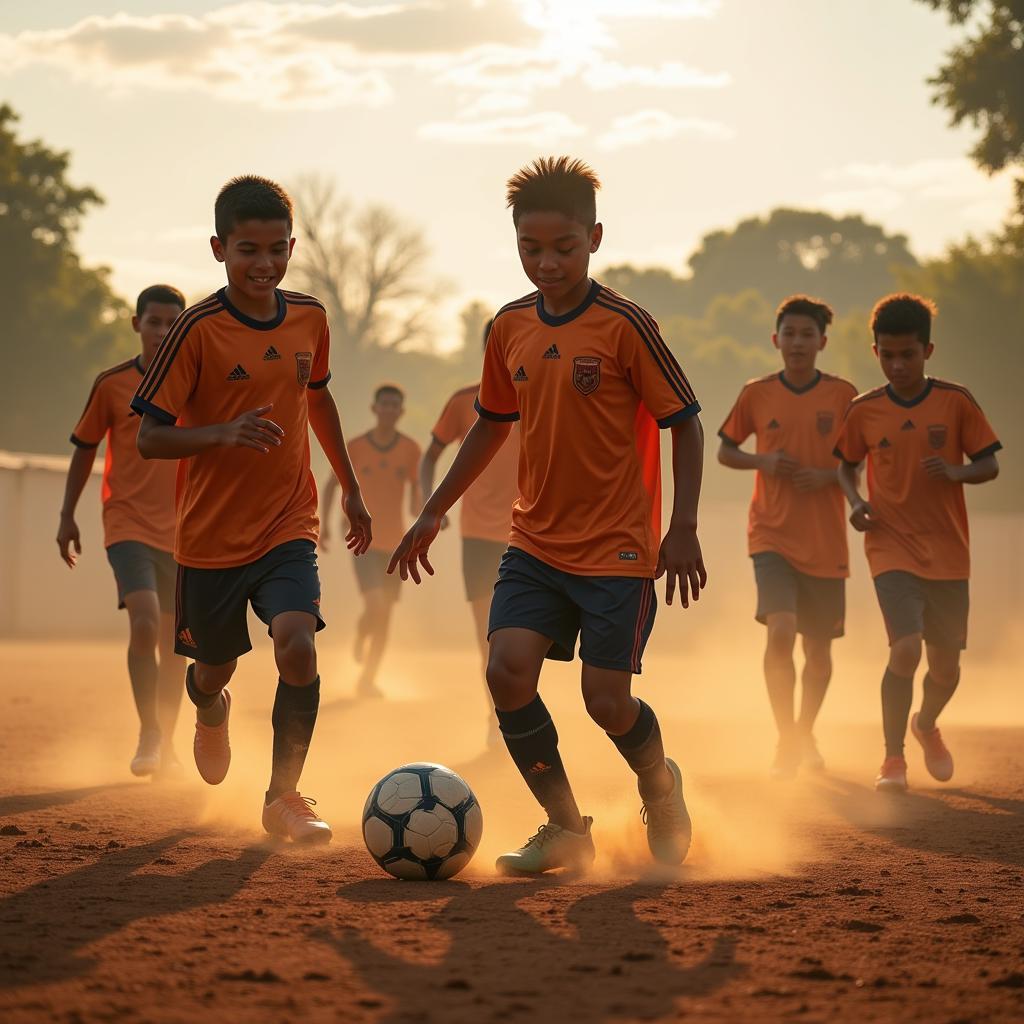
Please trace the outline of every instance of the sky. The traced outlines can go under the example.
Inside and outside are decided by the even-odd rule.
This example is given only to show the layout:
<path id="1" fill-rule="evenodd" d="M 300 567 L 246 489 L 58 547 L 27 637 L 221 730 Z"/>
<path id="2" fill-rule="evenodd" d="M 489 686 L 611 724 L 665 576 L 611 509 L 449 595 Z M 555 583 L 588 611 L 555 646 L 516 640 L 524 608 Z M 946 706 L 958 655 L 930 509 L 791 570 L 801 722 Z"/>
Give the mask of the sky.
<path id="1" fill-rule="evenodd" d="M 254 171 L 289 184 L 310 173 L 325 175 L 356 202 L 383 202 L 424 235 L 431 252 L 431 279 L 444 299 L 437 341 L 447 348 L 459 305 L 475 298 L 495 307 L 530 290 L 518 263 L 503 183 L 520 165 L 541 154 L 569 152 L 590 161 L 604 181 L 598 207 L 606 237 L 594 269 L 624 261 L 685 271 L 686 260 L 704 234 L 782 205 L 861 213 L 908 238 L 918 256 L 938 255 L 950 242 L 996 230 L 1010 206 L 1009 176 L 985 177 L 966 156 L 975 135 L 969 126 L 953 131 L 927 84 L 960 31 L 918 0 L 393 0 L 383 1 L 49 0 L 39 5 L 0 0 L 0 96 L 21 115 L 20 134 L 72 152 L 71 180 L 95 187 L 107 201 L 85 219 L 79 247 L 88 262 L 112 267 L 114 287 L 129 297 L 156 279 L 176 284 L 197 300 L 220 285 L 222 272 L 209 255 L 213 197 L 229 176 Z"/>

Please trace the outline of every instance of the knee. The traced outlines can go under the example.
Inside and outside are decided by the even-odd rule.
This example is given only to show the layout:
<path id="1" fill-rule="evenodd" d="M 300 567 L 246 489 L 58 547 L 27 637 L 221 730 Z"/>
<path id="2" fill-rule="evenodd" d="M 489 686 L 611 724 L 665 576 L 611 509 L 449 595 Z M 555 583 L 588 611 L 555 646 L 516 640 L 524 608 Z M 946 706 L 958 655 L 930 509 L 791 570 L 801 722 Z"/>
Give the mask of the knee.
<path id="1" fill-rule="evenodd" d="M 890 649 L 889 668 L 898 675 L 906 677 L 912 677 L 917 670 L 921 657 L 921 641 L 919 636 L 903 637 L 893 643 Z"/>
<path id="2" fill-rule="evenodd" d="M 782 621 L 774 620 L 769 623 L 767 629 L 767 654 L 771 657 L 791 657 L 796 639 L 796 631 L 795 624 L 787 619 Z"/>
<path id="3" fill-rule="evenodd" d="M 593 721 L 607 732 L 617 735 L 627 733 L 636 720 L 637 706 L 635 699 L 627 695 L 627 699 L 624 701 L 607 692 L 584 694 L 584 701 L 587 712 Z"/>
<path id="4" fill-rule="evenodd" d="M 958 654 L 938 656 L 930 652 L 928 659 L 928 673 L 934 683 L 942 689 L 951 690 L 955 688 L 959 681 L 960 671 Z"/>
<path id="5" fill-rule="evenodd" d="M 831 649 L 829 642 L 805 642 L 804 651 L 806 667 L 816 674 L 823 675 L 829 674 L 832 669 Z"/>
<path id="6" fill-rule="evenodd" d="M 497 652 L 492 648 L 489 654 L 486 669 L 486 680 L 493 702 L 498 709 L 511 710 L 524 706 L 533 698 L 536 692 L 536 686 L 524 666 L 518 663 L 513 657 Z"/>
<path id="7" fill-rule="evenodd" d="M 274 635 L 275 659 L 282 678 L 285 682 L 294 685 L 304 685 L 310 682 L 315 674 L 316 659 L 314 638 L 312 634 L 298 630 L 288 630 Z"/>
<path id="8" fill-rule="evenodd" d="M 196 662 L 194 667 L 193 680 L 195 688 L 201 693 L 210 694 L 219 693 L 229 682 L 237 664 L 237 659 L 222 665 L 212 665 Z"/>
<path id="9" fill-rule="evenodd" d="M 130 634 L 129 645 L 133 654 L 152 654 L 157 648 L 160 632 L 158 618 L 147 614 L 137 614 L 130 619 Z"/>

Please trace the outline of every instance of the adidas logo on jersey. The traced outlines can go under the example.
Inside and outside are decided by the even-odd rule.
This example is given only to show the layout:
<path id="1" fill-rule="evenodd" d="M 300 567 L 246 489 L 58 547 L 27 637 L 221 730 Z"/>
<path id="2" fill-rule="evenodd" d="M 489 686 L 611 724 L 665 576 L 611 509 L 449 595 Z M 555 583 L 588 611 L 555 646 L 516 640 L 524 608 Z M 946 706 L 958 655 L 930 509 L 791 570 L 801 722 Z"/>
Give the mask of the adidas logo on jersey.
<path id="1" fill-rule="evenodd" d="M 776 419 L 772 418 L 766 427 L 771 430 L 779 429 L 780 425 Z"/>
<path id="2" fill-rule="evenodd" d="M 231 382 L 249 380 L 250 376 L 239 362 L 226 378 L 227 381 Z"/>
<path id="3" fill-rule="evenodd" d="M 878 446 L 880 449 L 892 447 L 890 442 L 887 437 L 883 437 L 880 441 Z"/>
<path id="4" fill-rule="evenodd" d="M 524 367 L 521 365 L 512 377 L 513 382 L 524 382 L 528 381 L 528 377 Z"/>
<path id="5" fill-rule="evenodd" d="M 546 351 L 543 356 L 544 359 L 560 359 L 561 357 L 556 344 L 552 344 Z"/>
<path id="6" fill-rule="evenodd" d="M 281 356 L 274 346 L 272 344 L 263 355 L 263 360 L 266 361 L 280 360 Z"/>
<path id="7" fill-rule="evenodd" d="M 901 430 L 906 431 L 915 429 L 915 424 L 911 419 L 907 419 L 902 425 Z"/>

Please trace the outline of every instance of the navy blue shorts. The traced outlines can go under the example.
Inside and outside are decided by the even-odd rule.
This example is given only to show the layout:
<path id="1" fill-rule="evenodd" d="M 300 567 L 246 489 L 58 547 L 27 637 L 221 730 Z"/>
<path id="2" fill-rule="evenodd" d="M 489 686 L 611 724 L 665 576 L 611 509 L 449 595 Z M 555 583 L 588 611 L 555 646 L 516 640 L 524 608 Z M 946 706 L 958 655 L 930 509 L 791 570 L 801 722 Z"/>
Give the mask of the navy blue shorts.
<path id="1" fill-rule="evenodd" d="M 319 611 L 320 589 L 315 545 L 311 540 L 301 539 L 279 544 L 255 562 L 226 569 L 207 569 L 178 566 L 175 652 L 210 665 L 224 664 L 252 650 L 246 619 L 250 601 L 255 613 L 268 627 L 268 634 L 272 636 L 270 625 L 276 615 L 289 611 L 306 612 L 316 617 L 318 631 L 326 626 Z"/>
<path id="2" fill-rule="evenodd" d="M 906 636 L 921 634 L 926 643 L 942 648 L 960 650 L 966 649 L 969 608 L 969 583 L 967 579 L 947 580 L 926 579 L 905 571 L 894 570 L 883 573 L 874 578 L 875 589 L 886 626 L 890 645 Z"/>
<path id="3" fill-rule="evenodd" d="M 122 541 L 110 545 L 106 550 L 108 561 L 114 573 L 118 594 L 118 609 L 125 608 L 124 598 L 127 594 L 144 590 L 156 592 L 161 612 L 169 614 L 175 611 L 175 594 L 177 567 L 172 554 L 138 541 Z"/>
<path id="4" fill-rule="evenodd" d="M 823 639 L 833 639 L 843 636 L 845 624 L 845 578 L 815 577 L 797 570 L 787 559 L 775 552 L 760 552 L 752 556 L 757 587 L 757 607 L 755 619 L 765 625 L 768 615 L 787 612 L 795 615 L 797 632 L 803 635 Z"/>
<path id="5" fill-rule="evenodd" d="M 573 661 L 577 636 L 580 640 L 580 658 L 586 665 L 640 674 L 642 656 L 654 624 L 657 604 L 653 579 L 613 576 L 582 576 L 561 571 L 517 548 L 510 547 L 501 558 L 490 611 L 488 635 L 505 628 L 523 628 L 540 634 L 553 641 L 546 657 L 561 661 Z"/>

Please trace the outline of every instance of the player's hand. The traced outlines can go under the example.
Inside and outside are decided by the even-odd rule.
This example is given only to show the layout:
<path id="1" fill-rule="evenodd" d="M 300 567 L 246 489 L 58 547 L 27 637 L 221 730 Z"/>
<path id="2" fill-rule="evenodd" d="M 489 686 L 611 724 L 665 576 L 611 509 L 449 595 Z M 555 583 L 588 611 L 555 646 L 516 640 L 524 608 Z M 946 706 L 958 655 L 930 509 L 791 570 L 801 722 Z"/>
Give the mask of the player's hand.
<path id="1" fill-rule="evenodd" d="M 768 475 L 783 478 L 790 478 L 801 468 L 798 460 L 781 450 L 761 454 L 761 469 Z"/>
<path id="2" fill-rule="evenodd" d="M 345 537 L 347 548 L 357 555 L 364 553 L 369 547 L 372 540 L 372 519 L 363 502 L 361 494 L 357 489 L 343 494 L 342 499 L 342 510 L 349 522 L 349 529 Z"/>
<path id="3" fill-rule="evenodd" d="M 441 517 L 432 515 L 423 511 L 406 534 L 392 556 L 387 569 L 388 574 L 393 574 L 397 566 L 403 581 L 411 577 L 416 584 L 421 584 L 419 569 L 420 565 L 430 576 L 435 574 L 428 557 L 429 548 L 441 528 Z"/>
<path id="4" fill-rule="evenodd" d="M 958 478 L 958 471 L 960 467 L 955 466 L 947 462 L 939 455 L 924 458 L 921 463 L 927 474 L 930 478 L 937 479 L 944 479 L 951 482 L 957 482 Z"/>
<path id="5" fill-rule="evenodd" d="M 74 568 L 77 560 L 77 556 L 81 554 L 81 546 L 79 528 L 73 517 L 62 515 L 60 521 L 56 540 L 61 558 L 70 568 Z M 70 550 L 73 545 L 75 554 Z"/>
<path id="6" fill-rule="evenodd" d="M 873 511 L 868 502 L 861 500 L 852 506 L 852 510 L 849 520 L 854 529 L 860 532 L 864 532 L 874 528 L 877 524 Z"/>
<path id="7" fill-rule="evenodd" d="M 699 593 L 706 585 L 707 575 L 696 530 L 691 528 L 670 528 L 661 545 L 656 573 L 656 579 L 666 574 L 666 586 L 665 597 L 667 605 L 672 605 L 678 583 L 682 606 L 688 609 L 690 594 L 695 602 L 699 599 Z"/>
<path id="8" fill-rule="evenodd" d="M 795 490 L 802 492 L 813 492 L 838 483 L 835 470 L 806 467 L 801 467 L 792 474 L 792 480 Z"/>
<path id="9" fill-rule="evenodd" d="M 220 425 L 220 445 L 227 447 L 248 447 L 267 454 L 271 447 L 279 446 L 284 435 L 283 429 L 275 422 L 264 417 L 273 407 L 272 403 L 244 413 L 230 422 Z"/>

